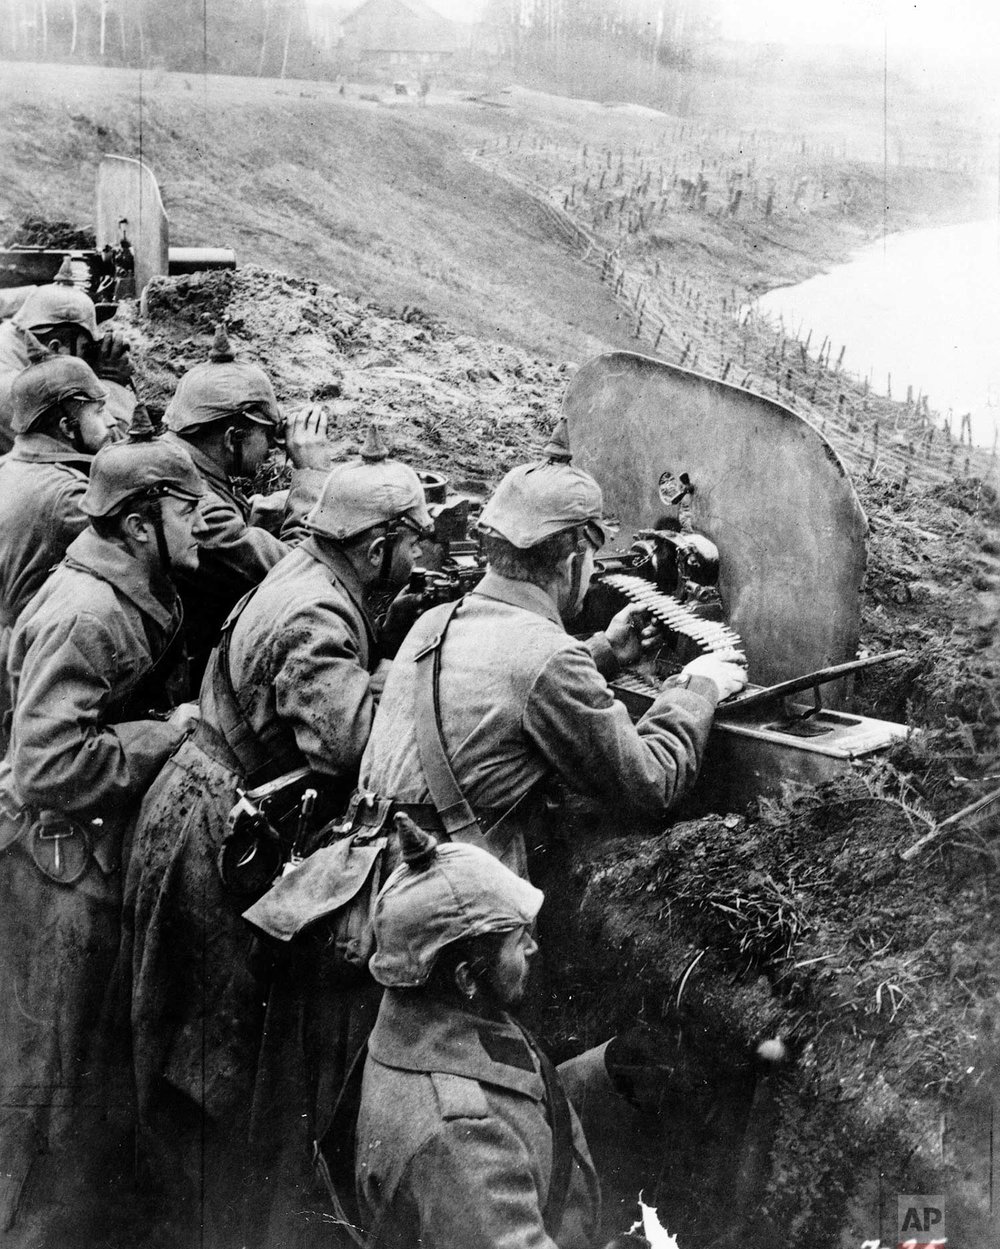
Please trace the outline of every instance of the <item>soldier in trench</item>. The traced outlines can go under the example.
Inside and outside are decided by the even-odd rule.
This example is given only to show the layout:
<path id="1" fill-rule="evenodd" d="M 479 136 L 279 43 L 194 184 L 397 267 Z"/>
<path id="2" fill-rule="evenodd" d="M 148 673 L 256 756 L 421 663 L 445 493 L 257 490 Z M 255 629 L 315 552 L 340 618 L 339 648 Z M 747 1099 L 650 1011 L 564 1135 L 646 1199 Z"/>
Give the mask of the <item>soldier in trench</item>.
<path id="1" fill-rule="evenodd" d="M 615 616 L 606 630 L 581 643 L 567 633 L 563 622 L 579 612 L 606 532 L 601 488 L 591 475 L 572 464 L 565 423 L 561 421 L 541 461 L 511 469 L 485 506 L 480 521 L 488 573 L 459 603 L 436 607 L 419 618 L 396 655 L 361 765 L 361 791 L 400 802 L 427 831 L 483 845 L 521 875 L 527 874 L 526 844 L 535 832 L 542 840 L 549 822 L 545 802 L 546 784 L 557 778 L 569 790 L 606 804 L 621 821 L 661 816 L 696 779 L 717 702 L 745 687 L 746 672 L 729 653 L 702 654 L 666 683 L 648 712 L 633 726 L 625 707 L 613 698 L 605 679 L 641 656 L 643 647 L 657 643 L 655 626 L 637 632 L 630 607 Z M 449 797 L 444 790 L 442 756 L 454 782 Z M 418 684 L 434 696 L 419 704 Z"/>
<path id="2" fill-rule="evenodd" d="M 202 482 L 184 449 L 155 440 L 109 444 L 97 453 L 79 506 L 89 525 L 72 541 L 62 562 L 20 615 L 11 643 L 8 667 L 15 707 L 9 748 L 0 772 L 0 1230 L 4 1245 L 45 1248 L 99 1244 L 120 1165 L 105 1113 L 113 1110 L 104 1079 L 107 1035 L 100 1024 L 110 972 L 118 949 L 122 842 L 133 812 L 152 777 L 189 730 L 195 709 L 177 705 L 181 607 L 172 578 L 177 568 L 196 564 Z"/>
<path id="3" fill-rule="evenodd" d="M 125 890 L 122 946 L 117 975 L 123 999 L 129 995 L 141 1154 L 159 1189 L 158 1207 L 184 1249 L 202 1225 L 205 1245 L 244 1245 L 240 1214 L 250 1165 L 258 1175 L 250 1233 L 267 1244 L 293 1243 L 286 1223 L 267 1241 L 269 1221 L 301 1213 L 298 1173 L 308 1171 L 314 1081 L 343 1076 L 357 1003 L 327 994 L 311 963 L 282 967 L 269 984 L 266 966 L 251 962 L 251 934 L 239 915 L 251 900 L 232 878 L 222 881 L 216 864 L 238 788 L 248 789 L 305 766 L 319 795 L 315 818 L 340 811 L 351 791 L 383 676 L 379 640 L 370 613 L 372 594 L 405 585 L 430 519 L 417 473 L 395 460 L 373 426 L 360 456 L 333 469 L 305 523 L 310 536 L 274 566 L 255 591 L 234 610 L 208 666 L 201 689 L 201 719 L 195 734 L 172 756 L 148 792 L 137 823 Z"/>

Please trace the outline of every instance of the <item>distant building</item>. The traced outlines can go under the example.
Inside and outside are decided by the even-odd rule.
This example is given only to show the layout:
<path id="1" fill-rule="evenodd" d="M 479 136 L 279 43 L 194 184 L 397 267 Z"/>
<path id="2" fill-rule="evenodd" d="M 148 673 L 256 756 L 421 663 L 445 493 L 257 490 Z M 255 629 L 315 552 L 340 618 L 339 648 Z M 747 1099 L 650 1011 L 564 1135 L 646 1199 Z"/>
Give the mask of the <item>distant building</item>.
<path id="1" fill-rule="evenodd" d="M 366 0 L 361 6 L 342 19 L 341 26 L 344 35 L 339 49 L 346 57 L 364 67 L 399 65 L 416 66 L 447 65 L 469 41 L 463 38 L 459 25 L 438 14 L 422 0 Z"/>

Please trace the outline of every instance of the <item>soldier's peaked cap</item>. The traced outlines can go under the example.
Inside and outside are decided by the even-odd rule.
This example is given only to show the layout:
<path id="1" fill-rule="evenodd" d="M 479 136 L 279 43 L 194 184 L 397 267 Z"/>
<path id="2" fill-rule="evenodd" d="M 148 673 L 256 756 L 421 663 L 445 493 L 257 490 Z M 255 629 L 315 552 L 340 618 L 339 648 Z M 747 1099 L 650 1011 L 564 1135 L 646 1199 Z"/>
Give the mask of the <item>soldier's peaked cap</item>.
<path id="1" fill-rule="evenodd" d="M 518 549 L 528 549 L 556 534 L 579 527 L 586 528 L 598 546 L 606 541 L 611 531 L 603 516 L 603 496 L 599 484 L 588 472 L 573 465 L 566 420 L 561 418 L 552 433 L 541 460 L 516 467 L 508 472 L 484 507 L 479 524 L 482 530 L 500 535 Z"/>
<path id="2" fill-rule="evenodd" d="M 307 517 L 305 524 L 312 532 L 339 542 L 347 540 L 375 527 L 405 518 L 418 529 L 426 529 L 431 523 L 422 483 L 411 467 L 391 457 L 376 425 L 372 422 L 359 456 L 334 467 L 326 479 L 319 499 Z"/>
<path id="3" fill-rule="evenodd" d="M 534 922 L 545 896 L 542 892 L 515 874 L 483 848 L 458 841 L 439 844 L 403 814 L 396 814 L 395 821 L 404 860 L 390 876 L 377 897 L 374 915 L 376 950 L 368 966 L 375 980 L 383 986 L 397 988 L 418 987 L 426 982 L 441 950 L 454 941 L 485 934 L 510 932 Z"/>

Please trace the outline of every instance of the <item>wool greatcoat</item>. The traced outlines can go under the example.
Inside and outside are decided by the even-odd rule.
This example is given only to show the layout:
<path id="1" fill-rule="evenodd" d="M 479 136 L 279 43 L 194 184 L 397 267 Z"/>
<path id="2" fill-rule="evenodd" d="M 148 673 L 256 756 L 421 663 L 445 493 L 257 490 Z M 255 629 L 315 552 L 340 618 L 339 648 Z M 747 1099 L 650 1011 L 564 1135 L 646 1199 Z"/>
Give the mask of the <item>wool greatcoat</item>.
<path id="1" fill-rule="evenodd" d="M 198 446 L 170 433 L 166 437 L 186 447 L 207 488 L 198 508 L 206 530 L 199 540 L 200 557 L 198 571 L 178 576 L 178 584 L 184 606 L 186 643 L 196 689 L 225 619 L 243 595 L 260 583 L 270 570 L 307 534 L 301 523 L 317 498 L 327 474 L 320 469 L 294 469 L 289 490 L 274 496 L 281 504 L 276 515 L 269 496 L 245 497 L 234 482 Z M 277 523 L 280 538 L 264 525 Z"/>
<path id="2" fill-rule="evenodd" d="M 215 865 L 229 815 L 245 776 L 223 736 L 224 715 L 216 695 L 216 651 L 202 683 L 200 728 L 165 765 L 146 797 L 137 825 L 127 878 L 120 976 L 131 978 L 131 1020 L 140 1123 L 148 1153 L 178 1177 L 177 1193 L 163 1196 L 174 1207 L 185 1201 L 197 1219 L 199 1185 L 204 1181 L 209 1244 L 241 1244 L 234 1207 L 242 1180 L 267 985 L 251 962 L 251 932 L 240 916 L 250 901 L 225 893 Z M 379 660 L 361 586 L 349 561 L 311 537 L 272 568 L 231 628 L 229 674 L 244 714 L 258 735 L 272 734 L 273 776 L 305 764 L 347 799 L 376 707 L 370 678 Z M 295 1103 L 282 1106 L 294 1129 L 294 1142 L 272 1133 L 267 1148 L 295 1147 L 308 1162 L 306 1130 Z M 277 1009 L 280 1050 L 297 1024 L 293 1012 L 306 1006 L 288 980 L 288 1018 Z M 289 1079 L 301 1078 L 301 1052 L 291 1054 Z"/>
<path id="3" fill-rule="evenodd" d="M 97 1154 L 104 1103 L 97 1081 L 93 1044 L 118 943 L 121 893 L 119 869 L 123 832 L 143 792 L 183 734 L 170 723 L 138 716 L 132 700 L 180 624 L 180 603 L 174 596 L 162 602 L 134 557 L 88 528 L 70 544 L 64 560 L 21 614 L 10 644 L 9 673 L 16 702 L 10 747 L 0 770 L 0 1116 L 0 1229 L 10 1225 L 23 1201 L 14 1236 L 19 1244 L 86 1244 L 79 1192 L 58 1211 L 68 1185 L 81 1186 L 78 1164 Z M 86 824 L 92 850 L 76 883 L 56 883 L 37 864 L 53 867 L 54 845 L 33 842 L 31 827 L 41 812 L 58 813 Z M 98 1204 L 106 1193 L 90 1189 L 86 1197 Z M 64 841 L 60 852 L 66 862 L 71 848 Z M 34 1183 L 21 1191 L 33 1168 Z M 52 1227 L 49 1216 L 66 1222 Z"/>
<path id="4" fill-rule="evenodd" d="M 525 876 L 525 831 L 534 813 L 528 796 L 545 778 L 558 777 L 570 791 L 611 806 L 622 821 L 661 816 L 694 782 L 706 744 L 718 695 L 713 682 L 699 676 L 665 689 L 634 727 L 623 704 L 614 699 L 604 677 L 614 674 L 618 666 L 603 633 L 583 644 L 566 633 L 551 596 L 534 584 L 511 580 L 490 571 L 466 598 L 449 626 L 441 651 L 439 698 L 445 748 L 460 788 L 476 813 L 492 813 L 483 823 L 514 809 L 487 839 L 487 846 L 513 870 Z M 420 762 L 414 709 L 415 659 L 440 630 L 445 606 L 422 615 L 408 634 L 393 663 L 361 767 L 360 784 L 365 790 L 405 803 L 428 802 L 430 796 Z"/>
<path id="5" fill-rule="evenodd" d="M 512 1019 L 485 1020 L 428 997 L 423 991 L 386 990 L 369 1044 L 356 1137 L 356 1184 L 369 1249 L 581 1249 L 591 1244 L 599 1218 L 599 1186 L 580 1124 L 572 1109 L 573 1161 L 561 1228 L 550 1238 L 543 1221 L 553 1163 L 553 1139 L 537 1057 Z"/>
<path id="6" fill-rule="evenodd" d="M 0 743 L 5 750 L 8 736 L 8 716 L 12 707 L 6 676 L 6 664 L 11 631 L 24 607 L 63 557 L 72 540 L 87 527 L 87 518 L 78 506 L 87 486 L 91 455 L 76 451 L 68 444 L 41 432 L 31 432 L 15 436 L 13 449 L 0 460 L 0 674 Z"/>

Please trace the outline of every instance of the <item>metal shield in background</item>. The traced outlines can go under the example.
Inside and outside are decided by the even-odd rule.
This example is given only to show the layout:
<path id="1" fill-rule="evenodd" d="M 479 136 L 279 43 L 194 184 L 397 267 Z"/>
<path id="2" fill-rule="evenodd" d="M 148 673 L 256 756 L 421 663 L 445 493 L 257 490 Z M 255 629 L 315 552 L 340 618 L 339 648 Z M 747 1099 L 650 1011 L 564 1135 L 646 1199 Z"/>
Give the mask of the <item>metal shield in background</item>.
<path id="1" fill-rule="evenodd" d="M 156 179 L 149 167 L 139 160 L 117 156 L 104 156 L 98 168 L 96 200 L 96 240 L 98 249 L 109 243 L 113 248 L 120 239 L 120 222 L 128 222 L 124 228 L 132 248 L 135 261 L 135 296 L 139 297 L 151 277 L 168 274 L 169 260 L 168 221 Z"/>
<path id="2" fill-rule="evenodd" d="M 813 426 L 782 405 L 738 388 L 638 354 L 618 352 L 597 357 L 582 367 L 569 384 L 563 403 L 575 462 L 593 473 L 604 489 L 606 511 L 623 526 L 618 545 L 627 545 L 636 530 L 659 527 L 664 517 L 678 514 L 669 500 L 684 488 L 683 474 L 694 488 L 685 499 L 693 529 L 708 536 L 720 549 L 719 588 L 727 621 L 744 639 L 751 681 L 765 686 L 856 657 L 859 639 L 861 582 L 865 571 L 867 522 L 850 479 L 834 450 Z M 828 702 L 841 703 L 845 692 L 830 685 Z"/>

